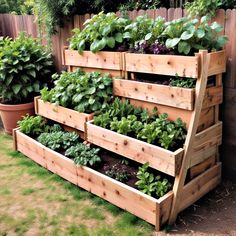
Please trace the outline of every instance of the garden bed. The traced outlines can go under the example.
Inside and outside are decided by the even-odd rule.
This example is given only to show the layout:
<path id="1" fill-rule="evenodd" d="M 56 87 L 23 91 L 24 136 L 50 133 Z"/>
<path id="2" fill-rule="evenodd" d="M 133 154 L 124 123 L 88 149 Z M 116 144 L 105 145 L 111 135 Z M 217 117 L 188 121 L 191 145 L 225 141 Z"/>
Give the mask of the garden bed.
<path id="1" fill-rule="evenodd" d="M 86 130 L 86 122 L 93 119 L 93 114 L 91 114 L 81 113 L 71 109 L 60 106 L 58 106 L 49 102 L 45 102 L 38 97 L 35 97 L 35 113 L 49 119 L 53 120 L 57 122 L 68 126 L 79 130 L 85 132 Z"/>
<path id="2" fill-rule="evenodd" d="M 172 191 L 171 191 L 162 197 L 158 199 L 149 196 L 137 190 L 87 167 L 81 166 L 76 166 L 73 161 L 59 153 L 53 151 L 16 129 L 14 131 L 14 141 L 15 149 L 21 152 L 36 162 L 52 172 L 57 174 L 63 178 L 87 190 L 116 205 L 121 208 L 126 210 L 152 224 L 159 230 L 161 225 L 165 223 L 168 219 L 170 212 L 173 195 Z"/>
<path id="3" fill-rule="evenodd" d="M 181 77 L 186 77 L 199 78 L 201 69 L 200 62 L 200 55 L 197 53 L 193 56 L 164 55 L 141 54 L 131 53 L 125 53 L 124 56 L 125 63 L 124 66 L 124 70 L 127 72 L 136 72 L 147 73 L 168 75 L 173 76 L 177 75 Z M 215 52 L 210 53 L 210 62 L 208 70 L 208 76 L 225 72 L 225 62 L 226 64 L 225 55 L 225 50 L 221 51 Z"/>
<path id="4" fill-rule="evenodd" d="M 173 152 L 157 146 L 135 139 L 101 127 L 94 125 L 90 120 L 87 124 L 87 137 L 88 141 L 94 144 L 121 155 L 140 163 L 144 163 L 149 162 L 149 166 L 172 176 L 176 176 L 178 174 L 181 164 L 184 149 L 180 148 Z"/>

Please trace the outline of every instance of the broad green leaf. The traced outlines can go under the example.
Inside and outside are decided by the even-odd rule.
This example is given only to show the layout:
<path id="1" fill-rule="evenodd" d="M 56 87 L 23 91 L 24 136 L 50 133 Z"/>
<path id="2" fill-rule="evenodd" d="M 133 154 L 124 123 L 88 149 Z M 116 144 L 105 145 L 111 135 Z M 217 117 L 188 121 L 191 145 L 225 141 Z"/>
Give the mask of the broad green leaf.
<path id="1" fill-rule="evenodd" d="M 122 33 L 118 32 L 120 33 L 116 33 L 115 35 L 115 39 L 118 43 L 122 43 L 123 39 L 123 37 Z"/>
<path id="2" fill-rule="evenodd" d="M 213 22 L 210 27 L 211 27 L 211 29 L 216 31 L 217 32 L 221 32 L 223 29 L 223 27 L 219 24 L 217 22 Z"/>
<path id="3" fill-rule="evenodd" d="M 169 48 L 173 48 L 179 43 L 181 39 L 179 38 L 175 38 L 171 39 L 167 39 L 165 45 L 166 43 L 166 47 Z"/>
<path id="4" fill-rule="evenodd" d="M 199 39 L 203 38 L 205 35 L 205 31 L 202 29 L 197 29 L 196 34 Z"/>
<path id="5" fill-rule="evenodd" d="M 193 33 L 192 33 L 188 31 L 184 31 L 181 35 L 181 39 L 183 40 L 187 40 L 193 37 Z"/>
<path id="6" fill-rule="evenodd" d="M 40 92 L 40 86 L 38 81 L 34 83 L 33 86 L 35 92 Z"/>
<path id="7" fill-rule="evenodd" d="M 95 100 L 93 97 L 90 97 L 88 102 L 90 103 L 88 104 L 92 104 L 90 105 L 94 104 Z"/>
<path id="8" fill-rule="evenodd" d="M 114 48 L 115 44 L 115 39 L 113 37 L 110 37 L 106 38 L 106 44 L 109 46 L 107 47 Z"/>
<path id="9" fill-rule="evenodd" d="M 29 70 L 28 69 L 27 74 L 32 76 L 34 79 L 36 76 L 36 72 L 33 70 Z"/>
<path id="10" fill-rule="evenodd" d="M 107 25 L 109 26 L 104 27 L 102 31 L 102 35 L 105 36 L 107 36 L 111 31 L 111 25 Z"/>
<path id="11" fill-rule="evenodd" d="M 145 40 L 149 40 L 152 36 L 152 33 L 148 33 L 145 37 Z"/>
<path id="12" fill-rule="evenodd" d="M 22 87 L 22 85 L 20 84 L 16 84 L 12 86 L 12 87 L 14 94 L 16 94 L 17 95 L 21 89 Z"/>
<path id="13" fill-rule="evenodd" d="M 89 88 L 87 93 L 90 94 L 94 94 L 96 91 L 96 87 L 92 87 L 90 88 Z"/>

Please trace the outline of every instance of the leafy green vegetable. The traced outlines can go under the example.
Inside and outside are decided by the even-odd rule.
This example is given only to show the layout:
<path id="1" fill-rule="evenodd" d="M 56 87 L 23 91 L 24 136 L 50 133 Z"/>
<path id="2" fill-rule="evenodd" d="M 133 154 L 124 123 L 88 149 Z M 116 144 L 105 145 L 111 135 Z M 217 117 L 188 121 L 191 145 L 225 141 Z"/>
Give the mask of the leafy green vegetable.
<path id="1" fill-rule="evenodd" d="M 128 171 L 118 164 L 115 164 L 110 167 L 109 166 L 105 172 L 105 174 L 112 178 L 118 180 L 116 181 L 125 182 L 129 179 L 130 176 L 130 172 L 129 174 Z"/>
<path id="2" fill-rule="evenodd" d="M 139 169 L 137 173 L 137 177 L 139 180 L 135 183 L 138 187 L 139 190 L 148 195 L 153 196 L 161 197 L 165 195 L 167 193 L 171 186 L 167 179 L 159 180 L 161 179 L 160 175 L 156 176 L 153 175 L 155 174 L 148 172 L 149 163 L 145 163 L 142 167 L 139 167 Z"/>
<path id="3" fill-rule="evenodd" d="M 99 72 L 86 73 L 79 69 L 75 70 L 77 71 L 71 72 L 63 72 L 60 76 L 56 74 L 53 77 L 55 81 L 55 86 L 53 89 L 49 90 L 45 88 L 41 90 L 41 97 L 43 101 L 48 101 L 64 107 L 70 108 L 80 112 L 84 112 L 89 113 L 99 110 L 106 107 L 112 98 L 112 80 L 109 76 L 109 74 L 105 74 L 103 75 Z"/>
<path id="4" fill-rule="evenodd" d="M 94 166 L 101 162 L 101 158 L 98 156 L 98 152 L 101 150 L 98 148 L 91 148 L 85 144 L 79 143 L 74 146 L 72 146 L 66 150 L 65 155 L 66 156 L 70 158 L 74 159 L 75 164 L 79 165 L 90 166 Z"/>

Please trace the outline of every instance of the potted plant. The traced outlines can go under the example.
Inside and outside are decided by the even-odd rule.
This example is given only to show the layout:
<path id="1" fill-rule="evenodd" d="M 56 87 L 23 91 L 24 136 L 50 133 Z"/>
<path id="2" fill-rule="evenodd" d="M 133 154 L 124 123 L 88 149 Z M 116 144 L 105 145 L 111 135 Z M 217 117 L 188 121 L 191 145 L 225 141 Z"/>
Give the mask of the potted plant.
<path id="1" fill-rule="evenodd" d="M 32 114 L 34 113 L 34 106 L 33 99 L 47 83 L 52 67 L 53 62 L 52 61 L 51 54 L 45 50 L 39 41 L 35 40 L 24 33 L 22 33 L 14 40 L 7 38 L 0 38 L 0 113 L 6 133 L 11 134 L 13 128 L 15 128 L 18 120 L 27 113 Z"/>

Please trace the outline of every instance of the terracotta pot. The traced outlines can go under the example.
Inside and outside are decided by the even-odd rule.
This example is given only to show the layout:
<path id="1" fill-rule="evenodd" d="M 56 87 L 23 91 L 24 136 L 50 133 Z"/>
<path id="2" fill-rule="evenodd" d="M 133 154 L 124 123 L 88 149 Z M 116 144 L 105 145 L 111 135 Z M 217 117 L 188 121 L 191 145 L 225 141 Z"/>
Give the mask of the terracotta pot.
<path id="1" fill-rule="evenodd" d="M 32 115 L 34 115 L 35 114 L 34 109 L 34 102 L 29 103 L 16 105 L 1 104 L 0 102 L 0 113 L 4 128 L 6 133 L 10 134 L 11 136 L 12 132 L 12 129 L 16 128 L 17 124 L 17 121 L 27 114 Z"/>

